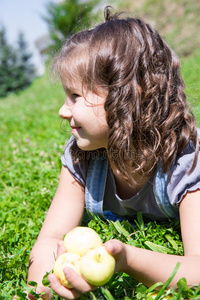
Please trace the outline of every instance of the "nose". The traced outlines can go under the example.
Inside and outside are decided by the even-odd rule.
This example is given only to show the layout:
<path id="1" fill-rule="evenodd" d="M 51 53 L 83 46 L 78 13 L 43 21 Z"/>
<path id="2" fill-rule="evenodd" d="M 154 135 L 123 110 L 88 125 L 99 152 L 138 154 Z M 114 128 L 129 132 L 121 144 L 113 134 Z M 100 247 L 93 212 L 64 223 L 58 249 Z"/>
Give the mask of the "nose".
<path id="1" fill-rule="evenodd" d="M 71 118 L 72 117 L 72 113 L 70 108 L 66 103 L 60 108 L 59 112 L 59 116 L 63 119 L 67 119 L 67 120 Z"/>

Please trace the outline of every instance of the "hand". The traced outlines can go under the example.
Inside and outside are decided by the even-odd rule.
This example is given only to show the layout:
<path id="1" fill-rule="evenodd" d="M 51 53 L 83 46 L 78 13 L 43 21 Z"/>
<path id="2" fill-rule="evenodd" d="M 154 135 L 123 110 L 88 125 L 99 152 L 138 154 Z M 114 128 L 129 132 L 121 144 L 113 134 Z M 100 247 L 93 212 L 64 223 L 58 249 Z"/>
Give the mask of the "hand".
<path id="1" fill-rule="evenodd" d="M 116 264 L 115 268 L 115 272 L 124 271 L 126 270 L 127 262 L 127 258 L 126 251 L 127 245 L 126 245 L 120 241 L 115 239 L 107 241 L 104 245 L 107 251 L 115 258 Z"/>
<path id="2" fill-rule="evenodd" d="M 41 293 L 45 293 L 46 294 L 39 296 L 44 300 L 53 300 L 54 298 L 52 293 L 48 287 L 40 286 L 38 286 L 36 290 L 36 293 L 41 294 Z M 28 296 L 29 299 L 32 300 L 36 300 L 36 298 L 29 293 Z"/>
<path id="3" fill-rule="evenodd" d="M 38 294 L 46 293 L 43 295 L 41 295 L 41 298 L 44 300 L 53 300 L 54 298 L 52 293 L 49 287 L 46 287 L 42 285 L 38 285 L 35 292 Z M 62 240 L 58 242 L 57 255 L 58 256 L 65 252 L 66 251 L 64 245 L 63 247 L 63 242 Z M 24 291 L 24 293 L 26 293 L 28 299 L 32 300 L 36 300 L 36 299 L 32 294 L 27 291 Z M 15 297 L 11 300 L 16 300 L 20 298 L 17 296 L 13 296 Z"/>
<path id="4" fill-rule="evenodd" d="M 59 280 L 56 277 L 53 273 L 48 275 L 48 277 L 51 287 L 54 292 L 60 296 L 65 299 L 74 299 L 79 298 L 82 293 L 85 293 L 90 291 L 96 289 L 96 287 L 91 285 L 87 282 L 79 275 L 73 270 L 70 268 L 64 268 L 63 270 L 67 279 L 69 282 L 73 287 L 72 289 L 69 289 L 60 284 Z M 59 241 L 58 243 L 57 256 L 58 257 L 66 251 L 65 247 L 63 245 L 63 241 Z"/>
<path id="5" fill-rule="evenodd" d="M 64 268 L 63 270 L 67 279 L 69 282 L 73 287 L 73 289 L 69 289 L 60 284 L 60 283 L 54 274 L 49 274 L 48 277 L 52 290 L 60 296 L 65 299 L 75 299 L 79 298 L 82 293 L 84 293 L 95 290 L 96 288 L 97 287 L 93 286 L 84 280 L 84 278 L 79 275 L 73 270 L 70 268 Z M 126 263 L 126 245 L 121 242 L 117 240 L 111 240 L 107 242 L 104 245 L 107 251 L 112 255 L 113 255 L 116 261 L 116 266 L 115 271 L 121 271 L 124 267 Z M 58 249 L 57 256 L 61 255 L 62 253 L 66 252 L 66 251 L 61 240 L 58 244 Z"/>
<path id="6" fill-rule="evenodd" d="M 69 282 L 73 287 L 72 289 L 69 289 L 60 284 L 60 283 L 54 274 L 49 274 L 48 277 L 51 287 L 54 292 L 60 296 L 65 299 L 75 299 L 79 298 L 82 293 L 85 293 L 96 289 L 96 287 L 91 285 L 87 282 L 79 275 L 73 270 L 70 268 L 64 268 L 63 270 L 67 279 Z"/>

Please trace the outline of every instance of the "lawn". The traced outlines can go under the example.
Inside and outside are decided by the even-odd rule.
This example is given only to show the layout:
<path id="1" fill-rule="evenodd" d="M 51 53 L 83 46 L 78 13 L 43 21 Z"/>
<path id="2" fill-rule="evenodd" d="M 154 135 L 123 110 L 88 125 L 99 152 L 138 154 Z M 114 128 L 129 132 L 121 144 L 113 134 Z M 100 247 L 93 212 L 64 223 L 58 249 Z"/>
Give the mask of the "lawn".
<path id="1" fill-rule="evenodd" d="M 26 284 L 27 268 L 30 251 L 36 239 L 57 186 L 61 165 L 60 158 L 66 142 L 70 135 L 63 123 L 65 130 L 61 130 L 58 111 L 65 99 L 64 92 L 59 84 L 55 85 L 50 82 L 48 75 L 35 80 L 29 88 L 17 95 L 11 95 L 4 99 L 0 99 L 0 122 L 1 132 L 0 155 L 0 199 L 1 203 L 0 216 L 0 299 L 12 299 L 13 295 L 18 293 L 21 299 L 26 299 L 22 293 Z M 125 242 L 136 246 L 158 251 L 182 255 L 183 250 L 180 238 L 179 223 L 175 221 L 160 225 L 152 221 L 145 228 L 140 213 L 136 222 L 136 227 L 132 227 L 129 223 L 105 223 L 97 218 L 91 221 L 88 226 L 95 229 L 101 236 L 103 241 L 112 238 L 117 238 Z M 85 299 L 151 299 L 150 295 L 153 289 L 148 289 L 125 274 L 121 273 L 114 275 L 107 285 L 97 289 L 94 293 L 89 293 L 81 298 Z M 182 72 L 187 87 L 186 91 L 200 127 L 200 89 L 199 85 L 200 79 L 200 52 L 192 57 L 182 60 Z M 173 299 L 200 299 L 200 287 L 187 289 L 185 280 L 183 278 L 179 285 L 179 291 L 167 290 L 168 281 L 164 286 L 158 298 L 163 294 L 171 292 Z M 56 295 L 55 300 L 60 298 Z"/>

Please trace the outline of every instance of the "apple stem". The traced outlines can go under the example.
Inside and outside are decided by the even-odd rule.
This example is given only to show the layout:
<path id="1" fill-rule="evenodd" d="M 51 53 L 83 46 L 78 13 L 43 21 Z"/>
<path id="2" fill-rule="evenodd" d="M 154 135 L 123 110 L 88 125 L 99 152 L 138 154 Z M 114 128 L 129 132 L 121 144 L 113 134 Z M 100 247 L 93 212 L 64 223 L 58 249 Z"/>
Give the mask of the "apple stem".
<path id="1" fill-rule="evenodd" d="M 102 256 L 99 252 L 96 256 L 96 261 L 99 263 L 103 262 L 102 261 Z"/>

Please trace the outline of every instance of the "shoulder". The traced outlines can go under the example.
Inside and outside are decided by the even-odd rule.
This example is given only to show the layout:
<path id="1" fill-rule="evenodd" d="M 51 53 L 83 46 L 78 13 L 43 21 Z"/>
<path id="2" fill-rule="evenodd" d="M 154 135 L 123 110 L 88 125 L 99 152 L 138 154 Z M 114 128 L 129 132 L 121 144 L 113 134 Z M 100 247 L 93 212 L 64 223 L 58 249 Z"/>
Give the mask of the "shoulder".
<path id="1" fill-rule="evenodd" d="M 89 163 L 87 159 L 82 159 L 81 163 L 75 163 L 73 160 L 72 156 L 71 151 L 70 152 L 71 147 L 75 141 L 75 137 L 71 136 L 66 146 L 63 154 L 61 157 L 61 161 L 64 167 L 68 168 L 68 169 L 75 179 L 84 185 L 86 184 L 86 180 L 88 167 L 88 163 Z M 82 151 L 81 152 L 82 154 Z"/>
<path id="2" fill-rule="evenodd" d="M 199 151 L 197 163 L 192 173 L 190 171 L 191 168 L 193 163 L 195 152 L 194 154 L 194 149 L 190 143 L 181 154 L 177 158 L 174 162 L 168 174 L 167 181 L 167 191 L 170 201 L 172 205 L 178 205 L 186 194 L 188 193 L 186 192 L 191 192 L 195 191 L 200 188 L 200 151 Z"/>

